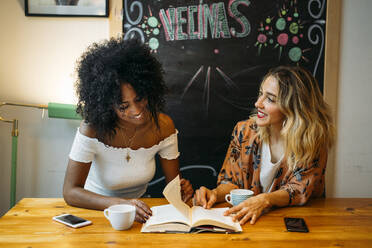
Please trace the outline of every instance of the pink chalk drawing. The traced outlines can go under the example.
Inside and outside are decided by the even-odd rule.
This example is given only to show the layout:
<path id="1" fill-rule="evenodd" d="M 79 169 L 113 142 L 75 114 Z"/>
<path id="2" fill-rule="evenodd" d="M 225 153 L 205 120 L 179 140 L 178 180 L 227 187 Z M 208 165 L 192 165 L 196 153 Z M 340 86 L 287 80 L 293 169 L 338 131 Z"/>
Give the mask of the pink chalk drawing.
<path id="1" fill-rule="evenodd" d="M 263 48 L 268 49 L 278 49 L 278 59 L 281 60 L 283 54 L 294 63 L 298 63 L 301 59 L 308 61 L 303 55 L 303 52 L 310 50 L 308 49 L 301 49 L 300 46 L 304 35 L 300 32 L 304 27 L 300 20 L 300 15 L 297 9 L 297 0 L 288 0 L 283 3 L 283 5 L 276 16 L 267 17 L 264 22 L 261 22 L 258 30 L 257 41 L 255 45 L 258 49 L 258 57 L 263 52 Z"/>

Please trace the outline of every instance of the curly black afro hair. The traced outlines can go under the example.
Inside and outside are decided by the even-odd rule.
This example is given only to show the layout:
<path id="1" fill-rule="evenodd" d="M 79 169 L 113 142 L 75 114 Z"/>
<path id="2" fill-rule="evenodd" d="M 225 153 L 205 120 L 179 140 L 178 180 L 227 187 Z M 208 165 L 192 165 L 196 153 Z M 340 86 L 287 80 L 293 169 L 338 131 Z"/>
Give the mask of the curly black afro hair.
<path id="1" fill-rule="evenodd" d="M 164 97 L 167 90 L 163 77 L 164 72 L 161 65 L 154 56 L 150 53 L 150 49 L 139 41 L 134 39 L 130 40 L 125 40 L 122 38 L 112 38 L 99 43 L 93 43 L 81 57 L 77 65 L 77 69 L 78 79 L 76 83 L 76 91 L 78 96 L 77 113 L 81 114 L 85 122 L 89 124 L 96 130 L 98 140 L 102 140 L 113 137 L 118 120 L 114 107 L 121 104 L 122 99 L 121 92 L 121 85 L 124 83 L 130 83 L 140 98 L 146 98 L 148 101 L 148 108 L 158 128 L 158 113 L 163 110 L 165 102 Z"/>

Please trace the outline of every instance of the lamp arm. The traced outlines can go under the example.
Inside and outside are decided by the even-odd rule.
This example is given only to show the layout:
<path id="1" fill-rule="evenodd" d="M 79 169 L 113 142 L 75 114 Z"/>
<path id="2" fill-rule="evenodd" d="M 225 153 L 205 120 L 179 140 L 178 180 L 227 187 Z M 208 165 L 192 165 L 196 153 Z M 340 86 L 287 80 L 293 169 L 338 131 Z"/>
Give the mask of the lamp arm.
<path id="1" fill-rule="evenodd" d="M 16 106 L 30 107 L 34 108 L 43 109 L 48 109 L 48 105 L 38 104 L 31 104 L 17 103 L 5 102 L 1 102 L 0 105 L 0 107 L 7 105 Z"/>
<path id="2" fill-rule="evenodd" d="M 5 119 L 0 116 L 0 121 L 9 123 L 13 123 L 13 120 L 9 120 Z"/>

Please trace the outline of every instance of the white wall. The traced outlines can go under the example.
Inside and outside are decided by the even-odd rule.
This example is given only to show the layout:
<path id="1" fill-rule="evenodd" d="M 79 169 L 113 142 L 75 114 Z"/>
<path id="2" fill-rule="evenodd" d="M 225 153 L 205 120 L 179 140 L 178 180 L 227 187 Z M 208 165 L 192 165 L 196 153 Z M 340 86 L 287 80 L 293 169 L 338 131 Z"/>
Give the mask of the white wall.
<path id="1" fill-rule="evenodd" d="M 108 18 L 26 17 L 24 13 L 24 0 L 7 0 L 0 3 L 0 102 L 17 102 L 37 104 L 45 104 L 49 102 L 76 103 L 76 97 L 74 93 L 74 75 L 75 61 L 90 43 L 108 38 Z M 38 109 L 31 109 L 19 107 L 3 106 L 0 110 L 0 116 L 7 119 L 19 119 L 18 156 L 17 195 L 17 201 L 25 197 L 61 197 L 63 180 L 69 151 L 79 121 L 59 119 L 50 119 L 46 116 L 42 120 L 42 111 Z M 11 137 L 11 124 L 0 122 L 0 216 L 8 210 L 10 200 Z"/>
<path id="2" fill-rule="evenodd" d="M 339 85 L 338 126 L 338 144 L 336 148 L 336 160 L 334 190 L 333 195 L 337 197 L 372 197 L 372 130 L 371 126 L 372 120 L 372 54 L 372 31 L 371 27 L 372 23 L 371 18 L 372 4 L 372 0 L 344 0 L 343 3 L 341 43 Z"/>
<path id="3" fill-rule="evenodd" d="M 73 90 L 74 66 L 75 61 L 88 44 L 108 37 L 108 18 L 70 18 L 24 17 L 23 0 L 8 0 L 0 2 L 0 101 L 11 101 L 43 104 L 52 101 L 66 103 L 76 102 Z M 340 80 L 339 85 L 338 134 L 337 156 L 335 171 L 334 192 L 327 192 L 328 196 L 345 197 L 372 197 L 372 171 L 371 162 L 372 132 L 370 131 L 372 99 L 371 95 L 372 89 L 372 36 L 369 15 L 372 10 L 372 0 L 343 0 Z M 67 157 L 78 122 L 69 120 L 41 118 L 41 111 L 37 109 L 29 109 L 6 106 L 0 109 L 0 116 L 11 119 L 16 118 L 20 120 L 19 128 L 17 201 L 24 197 L 61 197 L 63 179 L 67 161 Z M 0 121 L 0 215 L 7 211 L 9 207 L 11 144 L 11 126 Z"/>

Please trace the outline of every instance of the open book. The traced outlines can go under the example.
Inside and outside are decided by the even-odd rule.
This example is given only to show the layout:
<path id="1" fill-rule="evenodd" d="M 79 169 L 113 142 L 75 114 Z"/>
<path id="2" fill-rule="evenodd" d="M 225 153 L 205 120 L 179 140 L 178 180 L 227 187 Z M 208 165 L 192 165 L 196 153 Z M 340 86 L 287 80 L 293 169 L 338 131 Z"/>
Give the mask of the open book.
<path id="1" fill-rule="evenodd" d="M 141 232 L 168 232 L 172 233 L 177 232 L 202 232 L 206 231 L 217 232 L 227 232 L 232 233 L 243 231 L 239 223 L 240 222 L 234 222 L 230 216 L 224 216 L 223 212 L 229 208 L 219 208 L 205 209 L 199 206 L 193 206 L 191 209 L 187 204 L 182 201 L 179 175 L 170 182 L 164 189 L 163 194 L 170 204 L 152 207 L 152 215 L 142 227 Z"/>

